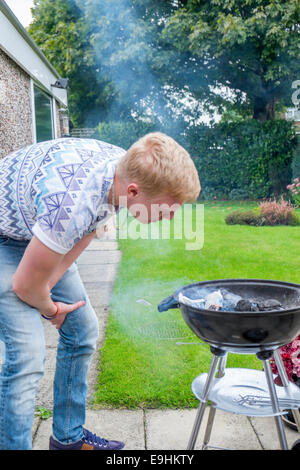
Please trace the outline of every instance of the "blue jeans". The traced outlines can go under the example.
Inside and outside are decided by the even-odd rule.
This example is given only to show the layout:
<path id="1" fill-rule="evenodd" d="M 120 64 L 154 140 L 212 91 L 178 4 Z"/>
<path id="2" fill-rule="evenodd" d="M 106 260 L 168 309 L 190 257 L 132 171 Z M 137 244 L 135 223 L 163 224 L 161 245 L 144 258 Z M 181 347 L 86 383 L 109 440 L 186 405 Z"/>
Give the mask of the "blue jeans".
<path id="1" fill-rule="evenodd" d="M 0 375 L 0 450 L 30 450 L 32 446 L 32 426 L 35 408 L 35 400 L 39 381 L 44 372 L 45 348 L 44 330 L 39 312 L 20 300 L 12 290 L 12 277 L 29 242 L 0 237 L 0 339 L 4 344 L 5 355 L 2 359 L 2 369 Z M 64 444 L 76 442 L 83 437 L 83 425 L 85 421 L 85 412 L 87 389 L 87 377 L 91 356 L 95 350 L 98 336 L 98 320 L 90 303 L 79 275 L 75 262 L 66 272 L 52 290 L 52 300 L 71 304 L 82 299 L 86 301 L 86 305 L 67 315 L 59 333 L 59 337 L 54 384 L 53 434 L 56 439 Z"/>

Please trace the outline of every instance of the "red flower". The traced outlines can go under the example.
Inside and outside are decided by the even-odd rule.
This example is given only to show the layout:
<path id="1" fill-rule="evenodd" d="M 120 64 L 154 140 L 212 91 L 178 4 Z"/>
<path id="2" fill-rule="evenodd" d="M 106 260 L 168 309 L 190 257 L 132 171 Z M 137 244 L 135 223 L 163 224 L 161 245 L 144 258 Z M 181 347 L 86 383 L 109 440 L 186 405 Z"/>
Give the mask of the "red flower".
<path id="1" fill-rule="evenodd" d="M 279 351 L 283 361 L 283 363 L 290 381 L 295 382 L 296 378 L 300 377 L 300 335 L 295 338 L 292 342 L 282 347 Z M 275 379 L 275 383 L 279 385 L 282 383 L 278 374 L 278 370 L 273 356 L 270 362 L 273 374 L 278 375 Z"/>

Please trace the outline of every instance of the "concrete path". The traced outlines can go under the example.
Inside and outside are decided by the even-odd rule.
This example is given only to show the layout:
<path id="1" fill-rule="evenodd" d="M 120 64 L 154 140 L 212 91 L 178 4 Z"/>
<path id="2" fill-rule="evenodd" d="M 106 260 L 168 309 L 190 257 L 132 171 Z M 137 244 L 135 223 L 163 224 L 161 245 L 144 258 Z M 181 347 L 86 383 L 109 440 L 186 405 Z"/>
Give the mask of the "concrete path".
<path id="1" fill-rule="evenodd" d="M 94 410 L 88 407 L 86 417 L 86 427 L 100 436 L 124 441 L 126 445 L 125 450 L 185 450 L 190 436 L 197 410 L 156 410 L 150 409 L 133 411 L 108 409 Z M 79 268 L 81 276 L 99 319 L 101 333 L 99 338 L 98 349 L 104 341 L 109 302 L 121 255 L 116 242 L 112 241 L 101 241 L 96 238 L 79 258 Z M 211 445 L 239 450 L 275 450 L 280 448 L 274 420 L 273 418 L 249 418 L 245 416 L 235 415 L 217 410 L 211 441 Z M 53 406 L 53 394 L 52 389 L 55 367 L 56 348 L 58 336 L 57 330 L 48 322 L 44 321 L 47 346 L 47 357 L 44 376 L 40 383 L 39 392 L 37 398 L 37 405 L 51 410 Z M 44 420 L 36 416 L 33 429 L 33 450 L 47 450 L 52 424 L 52 417 Z M 93 359 L 89 376 L 89 388 L 88 401 L 92 397 L 97 375 L 97 366 L 99 358 L 96 353 Z M 288 442 L 290 447 L 300 437 L 298 433 L 285 427 Z M 203 436 L 204 423 L 197 441 L 196 449 L 200 449 Z M 204 424 L 210 409 L 206 408 Z"/>

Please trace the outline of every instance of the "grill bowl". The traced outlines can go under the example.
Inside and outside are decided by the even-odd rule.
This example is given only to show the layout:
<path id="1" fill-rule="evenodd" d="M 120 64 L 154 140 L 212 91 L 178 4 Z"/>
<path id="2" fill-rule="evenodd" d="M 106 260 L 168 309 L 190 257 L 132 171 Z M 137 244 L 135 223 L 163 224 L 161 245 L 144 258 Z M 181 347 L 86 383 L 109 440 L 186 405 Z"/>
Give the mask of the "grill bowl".
<path id="1" fill-rule="evenodd" d="M 179 307 L 186 323 L 199 338 L 213 346 L 223 350 L 239 353 L 256 353 L 260 351 L 272 351 L 292 341 L 300 333 L 300 285 L 296 284 L 270 280 L 248 279 L 226 279 L 189 284 L 179 289 L 169 299 L 170 308 Z M 179 302 L 178 298 L 179 292 L 192 299 L 198 298 L 202 291 L 213 291 L 221 288 L 225 289 L 244 298 L 261 300 L 276 299 L 283 305 L 284 309 L 264 312 L 230 312 L 201 309 L 188 306 Z M 162 307 L 163 302 L 158 307 L 160 312 L 169 308 Z"/>

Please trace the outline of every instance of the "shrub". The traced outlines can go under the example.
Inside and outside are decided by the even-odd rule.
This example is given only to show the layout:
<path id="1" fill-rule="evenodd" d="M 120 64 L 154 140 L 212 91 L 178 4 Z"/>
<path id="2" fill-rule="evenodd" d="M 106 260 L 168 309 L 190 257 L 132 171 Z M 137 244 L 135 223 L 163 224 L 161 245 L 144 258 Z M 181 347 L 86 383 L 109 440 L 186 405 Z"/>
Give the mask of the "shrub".
<path id="1" fill-rule="evenodd" d="M 293 181 L 293 183 L 287 186 L 287 188 L 291 193 L 292 198 L 296 206 L 300 207 L 300 183 L 299 178 L 295 178 Z"/>
<path id="2" fill-rule="evenodd" d="M 250 198 L 259 199 L 282 195 L 286 191 L 286 187 L 292 179 L 292 171 L 291 167 L 297 142 L 296 135 L 291 123 L 285 120 L 273 120 L 265 122 L 259 122 L 253 119 L 249 119 L 241 122 L 222 122 L 211 127 L 200 125 L 187 129 L 185 137 L 187 144 L 187 149 L 193 157 L 199 173 L 201 185 L 203 189 L 202 196 L 206 199 L 211 195 L 225 199 L 233 197 L 240 199 Z"/>
<path id="3" fill-rule="evenodd" d="M 297 145 L 297 146 L 294 153 L 294 158 L 292 164 L 292 177 L 293 179 L 299 177 L 300 177 L 300 138 L 298 134 Z"/>
<path id="4" fill-rule="evenodd" d="M 285 200 L 282 197 L 279 201 L 273 200 L 264 201 L 259 204 L 260 210 L 260 216 L 262 219 L 264 225 L 295 225 L 296 221 L 294 213 L 294 206 L 290 202 Z"/>
<path id="5" fill-rule="evenodd" d="M 216 189 L 208 187 L 204 187 L 201 191 L 201 198 L 205 200 L 212 200 L 216 199 L 221 200 L 227 200 L 228 198 L 228 196 L 224 190 Z M 202 186 L 202 181 L 201 184 Z"/>
<path id="6" fill-rule="evenodd" d="M 186 148 L 187 146 L 184 130 L 186 126 L 178 119 L 176 122 L 176 126 L 170 119 L 162 123 L 157 120 L 147 121 L 147 122 L 141 119 L 132 120 L 102 122 L 96 127 L 95 138 L 102 140 L 121 147 L 127 149 L 140 138 L 151 132 L 162 132 L 172 137 L 181 145 Z"/>
<path id="7" fill-rule="evenodd" d="M 258 226 L 262 224 L 261 223 L 260 215 L 250 210 L 248 211 L 243 211 L 237 210 L 226 216 L 225 220 L 228 225 L 237 225 L 235 224 L 244 225 Z"/>
<path id="8" fill-rule="evenodd" d="M 142 121 L 129 121 L 125 122 L 117 121 L 113 121 L 111 122 L 105 122 L 99 123 L 96 129 L 96 133 L 95 138 L 103 141 L 108 142 L 114 145 L 119 146 L 127 150 L 134 142 L 144 135 L 155 130 L 155 126 L 151 123 L 146 123 Z"/>
<path id="9" fill-rule="evenodd" d="M 249 199 L 249 194 L 248 190 L 242 189 L 234 189 L 229 193 L 228 198 L 231 200 L 242 200 Z"/>
<path id="10" fill-rule="evenodd" d="M 297 139 L 292 124 L 285 120 L 273 120 L 265 122 L 260 122 L 252 119 L 236 122 L 222 122 L 210 127 L 204 124 L 187 126 L 180 121 L 175 124 L 171 122 L 147 122 L 133 119 L 128 121 L 120 121 L 102 122 L 97 126 L 95 138 L 106 141 L 126 149 L 139 138 L 149 132 L 158 131 L 165 132 L 175 139 L 188 150 L 192 157 L 198 170 L 202 189 L 200 197 L 204 199 L 229 199 L 238 200 L 267 198 L 287 192 L 286 187 L 292 179 L 292 161 L 294 172 L 298 169 L 294 155 L 297 144 Z M 300 156 L 300 143 L 297 150 Z"/>
<path id="11" fill-rule="evenodd" d="M 260 226 L 290 225 L 294 226 L 300 224 L 300 222 L 297 216 L 294 212 L 294 206 L 289 202 L 282 198 L 277 202 L 276 200 L 272 200 L 261 202 L 258 207 L 253 210 L 245 211 L 238 210 L 231 213 L 226 216 L 225 221 L 228 225 L 233 225 L 237 224 L 241 225 Z"/>

